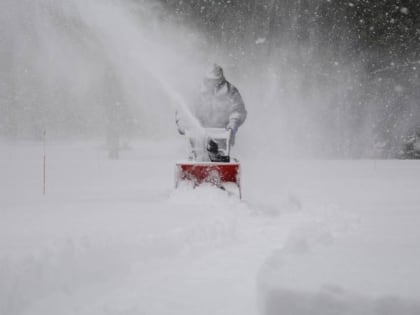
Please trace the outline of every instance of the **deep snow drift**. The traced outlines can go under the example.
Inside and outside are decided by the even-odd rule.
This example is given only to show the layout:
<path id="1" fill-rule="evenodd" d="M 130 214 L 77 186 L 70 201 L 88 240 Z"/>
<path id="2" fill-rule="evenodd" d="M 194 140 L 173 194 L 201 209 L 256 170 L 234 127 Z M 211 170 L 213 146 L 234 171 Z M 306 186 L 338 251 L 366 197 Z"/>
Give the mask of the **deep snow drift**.
<path id="1" fill-rule="evenodd" d="M 140 141 L 130 143 L 128 149 L 122 152 L 120 160 L 109 161 L 102 143 L 47 143 L 47 194 L 42 196 L 42 143 L 0 143 L 1 178 L 0 183 L 0 314 L 9 314 L 285 314 L 419 314 L 420 215 L 419 211 L 420 167 L 417 161 L 296 161 L 242 158 L 244 199 L 240 200 L 212 187 L 193 189 L 187 184 L 173 191 L 174 162 L 184 156 L 184 143 L 181 139 L 171 142 Z"/>

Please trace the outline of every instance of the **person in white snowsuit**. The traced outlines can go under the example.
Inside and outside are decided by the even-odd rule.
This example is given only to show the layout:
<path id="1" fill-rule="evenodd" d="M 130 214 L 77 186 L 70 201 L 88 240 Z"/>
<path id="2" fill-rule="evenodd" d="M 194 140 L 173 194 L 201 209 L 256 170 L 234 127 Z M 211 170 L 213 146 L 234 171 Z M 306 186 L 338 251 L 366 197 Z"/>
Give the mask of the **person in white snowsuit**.
<path id="1" fill-rule="evenodd" d="M 242 98 L 237 88 L 225 79 L 222 67 L 216 64 L 206 73 L 202 87 L 197 100 L 191 109 L 193 114 L 198 120 L 204 128 L 224 128 L 231 131 L 231 145 L 233 145 L 235 137 L 239 127 L 243 124 L 247 116 L 247 112 Z M 176 121 L 179 134 L 185 134 L 186 125 L 181 115 L 177 112 L 176 117 Z"/>

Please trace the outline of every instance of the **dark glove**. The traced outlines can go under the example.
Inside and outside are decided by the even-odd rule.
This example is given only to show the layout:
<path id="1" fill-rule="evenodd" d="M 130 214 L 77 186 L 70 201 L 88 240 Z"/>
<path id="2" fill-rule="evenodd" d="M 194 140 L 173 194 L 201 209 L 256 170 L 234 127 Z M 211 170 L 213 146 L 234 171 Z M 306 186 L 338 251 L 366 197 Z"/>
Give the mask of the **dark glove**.
<path id="1" fill-rule="evenodd" d="M 238 122 L 237 124 L 236 120 L 230 120 L 226 127 L 227 130 L 232 130 L 235 135 L 238 129 Z"/>
<path id="2" fill-rule="evenodd" d="M 180 135 L 185 135 L 185 129 L 178 126 L 177 130 Z"/>

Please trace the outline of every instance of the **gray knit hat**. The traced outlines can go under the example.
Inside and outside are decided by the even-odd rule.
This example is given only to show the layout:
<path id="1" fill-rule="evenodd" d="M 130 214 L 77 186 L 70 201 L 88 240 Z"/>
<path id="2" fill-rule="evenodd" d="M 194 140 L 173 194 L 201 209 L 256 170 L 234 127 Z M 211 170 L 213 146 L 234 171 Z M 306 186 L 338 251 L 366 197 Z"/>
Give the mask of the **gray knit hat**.
<path id="1" fill-rule="evenodd" d="M 207 72 L 206 71 L 205 78 L 209 79 L 220 80 L 224 79 L 224 76 L 222 67 L 216 64 L 213 64 Z"/>

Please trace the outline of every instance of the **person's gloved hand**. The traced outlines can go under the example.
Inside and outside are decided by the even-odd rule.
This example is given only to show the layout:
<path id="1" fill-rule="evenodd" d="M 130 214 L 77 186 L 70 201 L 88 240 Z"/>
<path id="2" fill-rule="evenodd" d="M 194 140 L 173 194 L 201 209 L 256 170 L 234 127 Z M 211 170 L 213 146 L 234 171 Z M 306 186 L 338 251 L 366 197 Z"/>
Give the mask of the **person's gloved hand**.
<path id="1" fill-rule="evenodd" d="M 177 129 L 179 134 L 181 135 L 185 135 L 185 129 L 179 126 L 178 127 Z"/>

